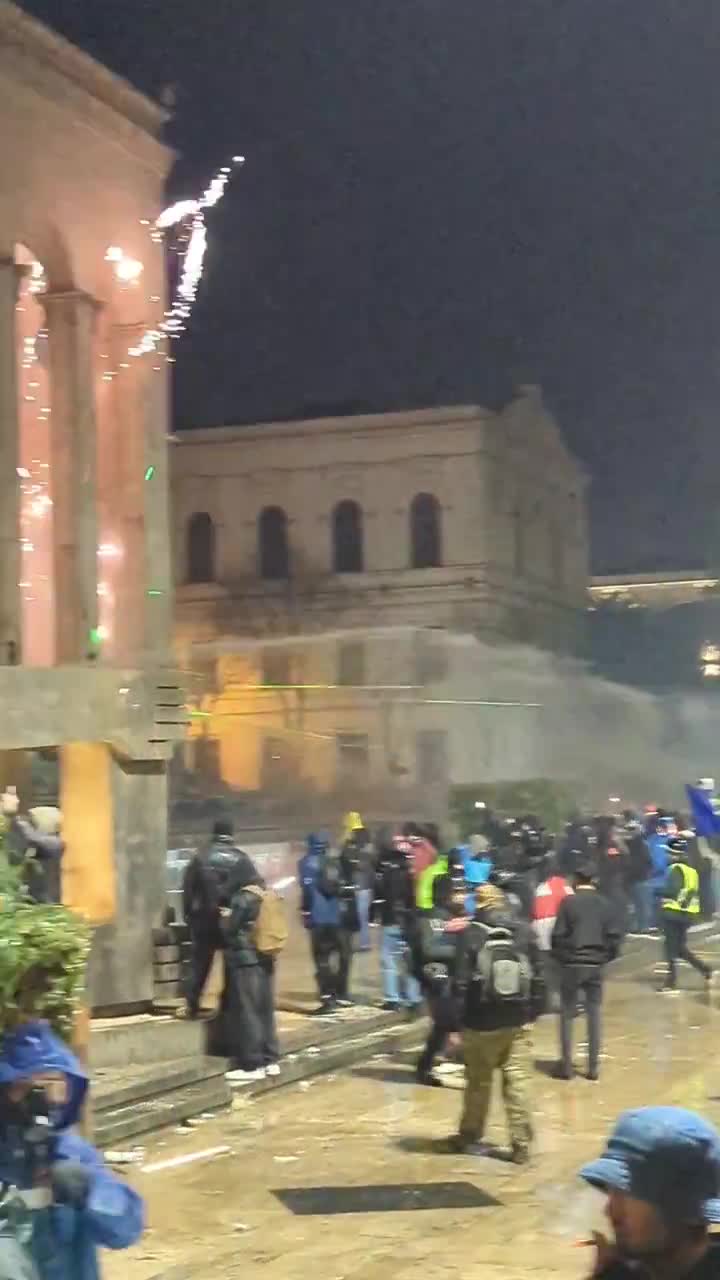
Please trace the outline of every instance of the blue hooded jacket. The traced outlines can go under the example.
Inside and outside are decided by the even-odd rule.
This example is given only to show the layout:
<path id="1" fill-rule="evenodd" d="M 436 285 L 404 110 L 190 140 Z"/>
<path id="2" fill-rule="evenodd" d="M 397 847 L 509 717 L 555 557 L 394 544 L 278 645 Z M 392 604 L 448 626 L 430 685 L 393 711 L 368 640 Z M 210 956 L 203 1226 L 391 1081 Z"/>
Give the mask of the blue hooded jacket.
<path id="1" fill-rule="evenodd" d="M 325 926 L 339 926 L 341 922 L 341 901 L 339 897 L 327 897 L 318 889 L 318 880 L 322 859 L 328 847 L 328 840 L 320 834 L 310 834 L 307 840 L 307 852 L 298 864 L 298 877 L 301 889 L 301 909 L 310 929 Z"/>
<path id="2" fill-rule="evenodd" d="M 100 1155 L 91 1145 L 67 1130 L 77 1121 L 88 1086 L 87 1076 L 77 1059 L 43 1021 L 23 1025 L 0 1042 L 0 1088 L 27 1079 L 38 1074 L 51 1073 L 64 1076 L 67 1083 L 67 1097 L 64 1105 L 51 1108 L 50 1119 L 55 1135 L 53 1167 L 69 1162 L 82 1168 L 88 1176 L 88 1192 L 81 1206 L 55 1202 L 47 1208 L 32 1210 L 32 1239 L 29 1248 L 40 1280 L 99 1280 L 97 1245 L 118 1250 L 128 1247 L 138 1240 L 144 1228 L 144 1205 L 139 1195 L 107 1170 Z M 9 1135 L 0 1128 L 0 1181 L 24 1189 L 25 1170 Z"/>
<path id="3" fill-rule="evenodd" d="M 659 831 L 646 838 L 652 862 L 652 871 L 649 882 L 654 892 L 659 893 L 663 890 L 667 876 L 670 859 L 668 845 L 668 834 L 664 831 Z"/>

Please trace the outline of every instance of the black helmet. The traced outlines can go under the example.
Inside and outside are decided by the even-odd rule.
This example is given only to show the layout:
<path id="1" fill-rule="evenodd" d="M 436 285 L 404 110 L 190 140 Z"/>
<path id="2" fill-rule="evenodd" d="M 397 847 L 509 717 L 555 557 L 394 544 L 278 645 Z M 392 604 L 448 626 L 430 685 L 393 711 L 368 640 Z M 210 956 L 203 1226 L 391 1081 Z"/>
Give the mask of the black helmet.
<path id="1" fill-rule="evenodd" d="M 682 860 L 687 856 L 689 848 L 689 842 L 687 838 L 683 836 L 675 836 L 668 839 L 667 844 L 668 849 L 672 857 Z"/>

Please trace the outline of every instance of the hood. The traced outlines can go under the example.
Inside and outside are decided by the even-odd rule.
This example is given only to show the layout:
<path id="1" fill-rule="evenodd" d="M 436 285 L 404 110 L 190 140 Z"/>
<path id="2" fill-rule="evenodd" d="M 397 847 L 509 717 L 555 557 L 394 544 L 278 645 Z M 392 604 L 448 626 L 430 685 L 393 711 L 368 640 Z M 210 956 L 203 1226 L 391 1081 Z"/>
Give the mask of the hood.
<path id="1" fill-rule="evenodd" d="M 25 1080 L 39 1073 L 50 1072 L 64 1075 L 68 1088 L 67 1102 L 53 1113 L 53 1121 L 56 1128 L 63 1129 L 73 1125 L 77 1122 L 88 1087 L 87 1074 L 75 1056 L 60 1039 L 56 1037 L 45 1022 L 26 1023 L 0 1040 L 0 1086 Z"/>
<path id="2" fill-rule="evenodd" d="M 310 855 L 319 855 L 324 853 L 328 848 L 329 842 L 327 836 L 322 833 L 310 833 L 307 838 L 307 853 Z"/>

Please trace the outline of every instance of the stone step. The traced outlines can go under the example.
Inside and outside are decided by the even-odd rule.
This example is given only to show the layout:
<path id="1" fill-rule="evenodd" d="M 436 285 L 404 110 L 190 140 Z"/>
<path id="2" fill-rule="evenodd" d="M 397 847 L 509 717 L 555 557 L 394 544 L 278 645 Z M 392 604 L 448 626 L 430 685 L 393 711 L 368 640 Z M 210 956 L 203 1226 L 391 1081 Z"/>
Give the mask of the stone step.
<path id="1" fill-rule="evenodd" d="M 93 1111 L 93 1141 L 101 1149 L 115 1148 L 131 1139 L 172 1126 L 207 1113 L 216 1113 L 230 1106 L 231 1092 L 222 1072 L 156 1095 L 105 1110 Z"/>
<path id="2" fill-rule="evenodd" d="M 170 1061 L 166 1064 L 96 1072 L 93 1078 L 93 1105 L 95 1114 L 122 1107 L 128 1103 L 141 1101 L 208 1079 L 224 1079 L 226 1064 L 223 1058 L 197 1057 Z"/>
<path id="3" fill-rule="evenodd" d="M 168 1015 L 141 1014 L 131 1017 L 94 1020 L 91 1026 L 89 1054 L 90 1067 L 93 1071 L 175 1061 L 182 1058 L 204 1057 L 206 1046 L 206 1026 L 202 1023 L 179 1019 Z"/>

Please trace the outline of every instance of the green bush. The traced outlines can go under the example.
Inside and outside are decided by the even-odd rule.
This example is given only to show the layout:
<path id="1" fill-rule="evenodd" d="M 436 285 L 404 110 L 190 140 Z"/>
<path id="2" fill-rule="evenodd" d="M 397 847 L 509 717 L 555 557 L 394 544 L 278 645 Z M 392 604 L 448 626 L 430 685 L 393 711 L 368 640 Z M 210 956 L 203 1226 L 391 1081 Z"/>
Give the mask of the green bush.
<path id="1" fill-rule="evenodd" d="M 23 1021 L 45 1018 L 60 1037 L 71 1040 L 75 1015 L 83 990 L 90 935 L 84 922 L 63 906 L 33 903 L 27 899 L 19 870 L 9 862 L 5 847 L 6 821 L 0 818 L 0 1035 L 7 1033 Z"/>

